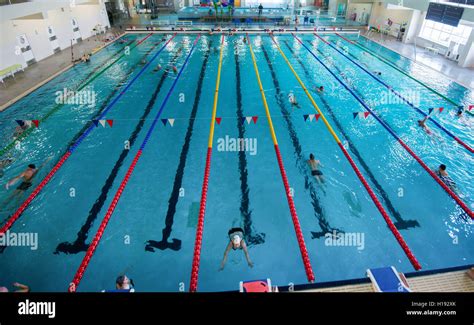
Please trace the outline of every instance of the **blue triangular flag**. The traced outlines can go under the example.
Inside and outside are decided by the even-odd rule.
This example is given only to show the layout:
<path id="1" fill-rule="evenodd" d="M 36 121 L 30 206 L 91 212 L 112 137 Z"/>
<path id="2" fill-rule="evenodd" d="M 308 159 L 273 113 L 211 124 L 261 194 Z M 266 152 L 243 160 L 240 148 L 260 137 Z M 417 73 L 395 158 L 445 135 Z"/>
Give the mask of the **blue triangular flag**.
<path id="1" fill-rule="evenodd" d="M 358 112 L 354 112 L 353 115 L 354 120 L 358 115 L 359 113 Z"/>
<path id="2" fill-rule="evenodd" d="M 307 121 L 307 120 L 309 116 L 310 115 L 306 114 L 304 116 L 304 120 Z"/>
<path id="3" fill-rule="evenodd" d="M 429 109 L 429 113 L 430 115 L 433 110 L 433 108 L 431 108 Z"/>
<path id="4" fill-rule="evenodd" d="M 21 127 L 24 123 L 23 120 L 16 120 L 16 124 L 17 122 Z"/>
<path id="5" fill-rule="evenodd" d="M 98 127 L 99 121 L 97 120 L 93 120 L 93 124 L 94 123 L 96 127 Z"/>
<path id="6" fill-rule="evenodd" d="M 162 122 L 165 127 L 167 123 L 167 119 L 161 119 Z"/>
<path id="7" fill-rule="evenodd" d="M 242 117 L 241 119 L 241 123 L 244 124 L 246 120 L 246 117 Z"/>

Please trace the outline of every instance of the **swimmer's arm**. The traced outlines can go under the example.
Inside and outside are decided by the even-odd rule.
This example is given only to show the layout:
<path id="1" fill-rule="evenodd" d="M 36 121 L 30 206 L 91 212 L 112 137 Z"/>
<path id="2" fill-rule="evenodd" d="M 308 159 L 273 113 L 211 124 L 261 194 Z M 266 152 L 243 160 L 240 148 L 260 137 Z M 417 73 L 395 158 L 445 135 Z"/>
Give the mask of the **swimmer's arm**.
<path id="1" fill-rule="evenodd" d="M 24 173 L 21 173 L 21 174 L 11 179 L 6 183 L 5 188 L 8 190 L 10 186 L 12 186 L 16 183 L 22 178 L 24 177 Z"/>
<path id="2" fill-rule="evenodd" d="M 228 254 L 231 248 L 232 243 L 230 241 L 229 244 L 228 244 L 224 253 L 224 256 L 219 270 L 222 270 L 223 269 L 227 259 Z"/>
<path id="3" fill-rule="evenodd" d="M 244 240 L 242 242 L 242 247 L 244 251 L 248 264 L 251 267 L 253 267 L 253 263 L 250 258 L 248 251 L 247 246 Z"/>

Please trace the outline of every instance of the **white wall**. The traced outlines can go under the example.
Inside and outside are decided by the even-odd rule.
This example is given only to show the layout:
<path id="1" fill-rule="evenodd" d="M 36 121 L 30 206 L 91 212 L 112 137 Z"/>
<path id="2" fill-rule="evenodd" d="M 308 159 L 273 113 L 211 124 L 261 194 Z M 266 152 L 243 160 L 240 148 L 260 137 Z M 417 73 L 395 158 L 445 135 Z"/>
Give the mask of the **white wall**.
<path id="1" fill-rule="evenodd" d="M 352 15 L 356 13 L 356 20 L 357 22 L 366 23 L 371 14 L 373 4 L 369 3 L 350 3 L 347 10 L 346 15 L 346 19 L 351 19 Z"/>
<path id="2" fill-rule="evenodd" d="M 98 24 L 105 26 L 110 27 L 104 3 L 89 5 L 77 5 L 74 7 L 65 6 L 63 11 L 59 8 L 55 10 L 49 10 L 42 13 L 44 19 L 27 19 L 1 20 L 0 23 L 0 70 L 15 64 L 21 64 L 26 67 L 26 63 L 21 55 L 15 55 L 15 49 L 18 44 L 17 37 L 22 34 L 26 34 L 36 60 L 39 61 L 53 54 L 47 31 L 47 26 L 53 26 L 57 38 L 61 49 L 68 48 L 73 34 L 72 27 L 71 18 L 75 17 L 80 29 L 81 35 L 84 40 L 92 35 L 92 29 Z"/>

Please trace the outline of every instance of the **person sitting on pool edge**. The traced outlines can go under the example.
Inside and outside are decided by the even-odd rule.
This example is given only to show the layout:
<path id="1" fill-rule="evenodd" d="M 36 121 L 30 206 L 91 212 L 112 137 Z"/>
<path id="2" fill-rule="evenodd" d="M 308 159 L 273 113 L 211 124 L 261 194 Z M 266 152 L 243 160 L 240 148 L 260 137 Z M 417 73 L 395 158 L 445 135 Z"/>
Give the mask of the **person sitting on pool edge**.
<path id="1" fill-rule="evenodd" d="M 311 158 L 307 161 L 307 162 L 311 169 L 311 173 L 314 178 L 319 182 L 317 183 L 323 184 L 324 182 L 323 173 L 319 170 L 319 166 L 323 167 L 323 166 L 319 160 L 315 160 L 315 156 L 311 153 L 309 157 Z"/>
<path id="2" fill-rule="evenodd" d="M 247 246 L 243 237 L 244 237 L 244 232 L 242 228 L 233 228 L 228 231 L 228 234 L 230 241 L 225 250 L 223 259 L 220 266 L 219 271 L 223 270 L 229 253 L 230 249 L 236 250 L 241 248 L 244 252 L 249 266 L 253 268 L 253 263 L 250 258 L 249 255 Z"/>

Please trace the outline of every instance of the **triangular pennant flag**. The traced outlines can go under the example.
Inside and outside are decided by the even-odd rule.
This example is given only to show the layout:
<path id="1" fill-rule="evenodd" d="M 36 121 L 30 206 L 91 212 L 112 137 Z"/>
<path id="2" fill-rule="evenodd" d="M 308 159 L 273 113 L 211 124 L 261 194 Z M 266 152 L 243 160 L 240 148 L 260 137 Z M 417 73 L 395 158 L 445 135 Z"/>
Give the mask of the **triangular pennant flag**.
<path id="1" fill-rule="evenodd" d="M 162 122 L 165 127 L 166 125 L 168 120 L 166 119 L 161 119 Z"/>
<path id="2" fill-rule="evenodd" d="M 320 119 L 321 114 L 316 114 L 315 117 L 316 117 L 316 121 L 318 121 L 319 117 Z"/>
<path id="3" fill-rule="evenodd" d="M 255 125 L 258 119 L 258 116 L 252 116 L 252 119 L 254 123 Z"/>
<path id="4" fill-rule="evenodd" d="M 24 121 L 23 120 L 15 120 L 17 124 L 19 124 L 21 127 L 24 123 Z"/>
<path id="5" fill-rule="evenodd" d="M 32 122 L 38 129 L 39 125 L 39 120 L 32 120 Z"/>
<path id="6" fill-rule="evenodd" d="M 304 120 L 307 121 L 309 115 L 307 114 L 304 115 Z"/>
<path id="7" fill-rule="evenodd" d="M 113 125 L 113 120 L 109 119 L 107 120 L 106 120 L 110 127 L 114 126 Z"/>
<path id="8" fill-rule="evenodd" d="M 440 114 L 444 109 L 444 107 L 440 107 L 439 110 Z"/>
<path id="9" fill-rule="evenodd" d="M 250 116 L 246 117 L 247 124 L 250 124 L 251 120 L 252 122 L 252 118 L 253 117 Z"/>
<path id="10" fill-rule="evenodd" d="M 430 115 L 433 110 L 433 108 L 431 108 L 429 109 L 429 113 Z"/>
<path id="11" fill-rule="evenodd" d="M 364 112 L 364 118 L 367 118 L 370 114 L 370 112 Z"/>
<path id="12" fill-rule="evenodd" d="M 99 120 L 99 122 L 104 128 L 105 126 L 105 120 Z"/>
<path id="13" fill-rule="evenodd" d="M 93 120 L 93 124 L 94 123 L 96 127 L 98 127 L 99 121 L 97 120 Z"/>
<path id="14" fill-rule="evenodd" d="M 220 117 L 216 117 L 215 119 L 218 125 L 220 125 L 222 118 Z"/>
<path id="15" fill-rule="evenodd" d="M 353 115 L 354 120 L 359 114 L 358 112 L 354 112 Z"/>
<path id="16" fill-rule="evenodd" d="M 474 105 L 469 105 L 468 108 L 469 112 L 470 111 L 474 108 Z"/>
<path id="17" fill-rule="evenodd" d="M 315 115 L 316 114 L 309 114 L 309 118 L 311 123 L 313 119 L 314 119 Z"/>
<path id="18" fill-rule="evenodd" d="M 172 119 L 168 119 L 169 123 L 170 123 L 171 127 L 173 127 L 175 119 L 174 118 Z"/>
<path id="19" fill-rule="evenodd" d="M 246 119 L 246 117 L 242 117 L 241 120 L 241 122 L 243 125 Z"/>

